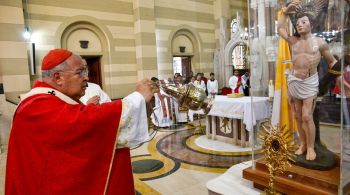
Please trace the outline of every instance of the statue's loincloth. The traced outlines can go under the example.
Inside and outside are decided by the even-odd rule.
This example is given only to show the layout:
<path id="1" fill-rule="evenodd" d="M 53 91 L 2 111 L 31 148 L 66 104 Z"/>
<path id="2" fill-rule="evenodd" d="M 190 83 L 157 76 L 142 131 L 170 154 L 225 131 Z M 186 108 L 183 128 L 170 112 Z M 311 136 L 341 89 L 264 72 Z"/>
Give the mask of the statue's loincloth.
<path id="1" fill-rule="evenodd" d="M 310 97 L 317 96 L 318 92 L 319 81 L 318 74 L 316 73 L 311 76 L 303 80 L 303 79 L 298 78 L 291 74 L 289 74 L 287 79 L 288 85 L 288 90 L 291 96 L 298 99 L 306 99 Z"/>

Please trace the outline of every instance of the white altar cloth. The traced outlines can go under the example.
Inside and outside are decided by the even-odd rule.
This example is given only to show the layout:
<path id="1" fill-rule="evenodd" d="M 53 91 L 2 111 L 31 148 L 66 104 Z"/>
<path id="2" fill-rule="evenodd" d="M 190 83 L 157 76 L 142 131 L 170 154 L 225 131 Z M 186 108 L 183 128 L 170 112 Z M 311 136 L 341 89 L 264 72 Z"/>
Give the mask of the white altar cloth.
<path id="1" fill-rule="evenodd" d="M 230 98 L 226 96 L 216 95 L 213 105 L 208 115 L 215 116 L 224 117 L 229 118 L 242 119 L 244 124 L 245 124 L 248 131 L 251 131 L 256 123 L 256 121 L 266 118 L 268 118 L 271 116 L 270 105 L 268 101 L 270 99 L 267 97 L 256 97 L 246 96 L 238 98 Z M 253 101 L 253 107 L 251 107 L 252 103 Z"/>

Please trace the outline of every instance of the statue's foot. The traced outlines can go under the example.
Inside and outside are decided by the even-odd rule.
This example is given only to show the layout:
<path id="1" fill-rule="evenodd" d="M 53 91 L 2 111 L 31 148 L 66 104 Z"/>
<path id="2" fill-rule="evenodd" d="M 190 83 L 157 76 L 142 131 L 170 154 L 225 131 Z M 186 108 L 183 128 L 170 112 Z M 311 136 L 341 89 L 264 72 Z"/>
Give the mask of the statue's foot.
<path id="1" fill-rule="evenodd" d="M 306 149 L 304 145 L 300 145 L 299 147 L 295 152 L 296 155 L 302 155 L 306 150 Z"/>
<path id="2" fill-rule="evenodd" d="M 316 156 L 316 154 L 314 148 L 309 148 L 307 149 L 306 160 L 315 160 Z"/>

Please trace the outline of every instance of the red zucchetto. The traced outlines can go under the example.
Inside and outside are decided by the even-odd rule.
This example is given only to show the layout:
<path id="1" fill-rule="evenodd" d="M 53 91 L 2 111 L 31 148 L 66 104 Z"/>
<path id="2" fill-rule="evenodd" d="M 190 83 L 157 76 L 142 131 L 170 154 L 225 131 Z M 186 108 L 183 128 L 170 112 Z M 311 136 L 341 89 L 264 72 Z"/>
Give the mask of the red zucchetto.
<path id="1" fill-rule="evenodd" d="M 55 49 L 49 51 L 44 58 L 42 62 L 41 70 L 49 70 L 53 68 L 63 62 L 72 55 L 72 52 L 64 49 Z"/>

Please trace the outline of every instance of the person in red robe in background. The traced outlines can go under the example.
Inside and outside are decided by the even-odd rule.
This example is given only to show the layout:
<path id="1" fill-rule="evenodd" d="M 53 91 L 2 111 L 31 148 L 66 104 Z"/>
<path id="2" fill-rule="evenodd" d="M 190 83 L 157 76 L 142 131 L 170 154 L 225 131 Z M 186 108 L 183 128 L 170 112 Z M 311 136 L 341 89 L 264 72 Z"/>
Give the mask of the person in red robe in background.
<path id="1" fill-rule="evenodd" d="M 42 64 L 42 81 L 36 81 L 32 90 L 24 95 L 15 113 L 9 142 L 5 186 L 5 194 L 9 195 L 16 194 L 111 194 L 135 195 L 129 148 L 133 144 L 146 141 L 149 137 L 147 128 L 140 128 L 147 121 L 145 103 L 151 99 L 153 93 L 149 80 L 143 80 L 137 83 L 135 92 L 123 99 L 98 105 L 92 104 L 84 105 L 78 100 L 84 95 L 88 79 L 88 73 L 86 65 L 80 56 L 63 49 L 56 49 L 50 51 L 44 58 Z"/>
<path id="2" fill-rule="evenodd" d="M 238 82 L 236 88 L 234 89 L 234 93 L 239 93 L 240 92 L 241 84 L 241 76 L 238 76 Z"/>
<path id="3" fill-rule="evenodd" d="M 204 82 L 206 86 L 207 84 L 208 79 L 204 76 L 204 73 L 199 73 L 201 74 L 201 78 Z"/>
<path id="4" fill-rule="evenodd" d="M 229 81 L 229 85 L 232 90 L 232 93 L 243 93 L 243 89 L 241 83 L 241 75 L 240 77 L 239 72 L 240 71 L 236 70 L 234 71 L 234 75 L 230 77 Z"/>

